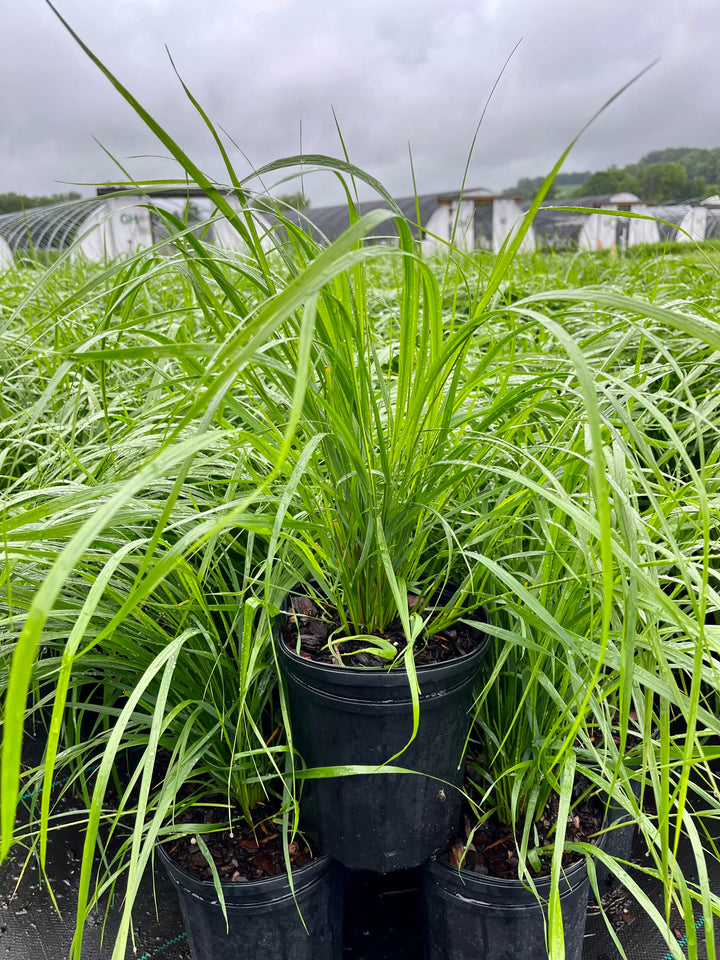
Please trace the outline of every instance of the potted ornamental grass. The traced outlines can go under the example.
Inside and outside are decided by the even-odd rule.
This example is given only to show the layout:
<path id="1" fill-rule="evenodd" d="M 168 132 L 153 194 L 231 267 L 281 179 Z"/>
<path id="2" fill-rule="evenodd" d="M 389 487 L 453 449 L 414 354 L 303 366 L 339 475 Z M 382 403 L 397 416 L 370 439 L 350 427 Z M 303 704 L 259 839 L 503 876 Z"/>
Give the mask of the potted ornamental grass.
<path id="1" fill-rule="evenodd" d="M 132 926 L 132 910 L 143 874 L 158 855 L 178 893 L 191 953 L 198 960 L 265 956 L 275 958 L 318 957 L 339 960 L 342 950 L 342 889 L 337 866 L 311 848 L 298 828 L 297 807 L 286 785 L 289 756 L 280 710 L 269 623 L 259 602 L 251 597 L 238 563 L 252 560 L 252 545 L 225 536 L 205 558 L 208 570 L 199 562 L 180 561 L 143 602 L 134 601 L 133 584 L 142 555 L 125 530 L 109 526 L 91 555 L 77 565 L 63 592 L 63 610 L 56 613 L 56 628 L 67 618 L 83 623 L 83 643 L 70 655 L 65 637 L 45 635 L 34 678 L 40 689 L 55 688 L 54 708 L 41 764 L 23 772 L 24 795 L 32 798 L 23 825 L 16 830 L 15 844 L 40 851 L 67 822 L 84 822 L 73 956 L 81 957 L 84 924 L 90 915 L 113 903 L 121 913 L 112 955 L 124 958 Z M 174 512 L 175 523 L 193 525 L 184 496 Z M 207 490 L 189 483 L 194 513 Z M 41 791 L 49 771 L 62 790 Z M 95 575 L 98 586 L 87 595 L 83 587 Z M 102 556 L 112 568 L 112 579 L 104 576 Z M 70 646 L 77 640 L 78 629 L 70 631 Z M 75 797 L 68 813 L 65 797 Z M 60 690 L 66 695 L 60 712 Z M 130 603 L 132 613 L 120 613 Z"/>
<path id="2" fill-rule="evenodd" d="M 600 289 L 593 294 L 593 319 L 577 314 L 560 330 L 554 319 L 538 314 L 536 293 L 507 309 L 514 322 L 531 317 L 537 322 L 533 348 L 515 366 L 550 370 L 558 385 L 551 415 L 534 426 L 534 444 L 510 445 L 487 462 L 496 495 L 494 521 L 467 541 L 485 575 L 480 587 L 487 599 L 491 640 L 468 753 L 467 806 L 454 843 L 425 869 L 426 946 L 431 960 L 462 960 L 469 956 L 580 957 L 588 881 L 600 901 L 599 874 L 616 875 L 664 934 L 671 955 L 681 957 L 681 946 L 668 921 L 673 902 L 682 904 L 686 940 L 696 946 L 698 910 L 710 932 L 719 901 L 708 885 L 702 836 L 717 809 L 709 767 L 717 721 L 706 697 L 715 686 L 717 656 L 704 611 L 718 602 L 709 583 L 708 549 L 713 523 L 689 523 L 681 504 L 700 501 L 702 511 L 713 493 L 709 475 L 695 471 L 693 493 L 668 477 L 646 437 L 659 423 L 670 425 L 652 394 L 637 389 L 657 361 L 643 350 L 648 326 L 626 316 L 622 330 L 598 322 L 597 311 L 606 306 L 642 315 L 642 304 Z M 626 843 L 616 846 L 617 828 L 635 823 L 650 858 L 640 866 L 630 864 Z M 642 887 L 648 876 L 664 885 L 666 914 L 659 912 Z M 683 874 L 677 859 L 678 843 L 689 844 L 699 880 Z M 572 363 L 560 359 L 546 348 L 552 336 L 565 345 Z M 688 470 L 688 457 L 670 426 L 665 435 Z M 600 435 L 600 458 L 590 453 L 593 431 Z M 624 366 L 628 355 L 634 356 L 630 376 Z"/>
<path id="3" fill-rule="evenodd" d="M 316 317 L 307 390 L 293 445 L 285 462 L 280 504 L 268 552 L 268 596 L 282 606 L 276 633 L 279 668 L 285 682 L 293 744 L 307 764 L 304 803 L 308 827 L 323 849 L 349 866 L 384 871 L 418 865 L 445 842 L 459 811 L 463 745 L 473 685 L 486 646 L 482 583 L 486 574 L 473 550 L 478 528 L 493 529 L 497 492 L 481 481 L 499 452 L 525 442 L 556 403 L 558 387 L 546 370 L 530 375 L 515 366 L 528 336 L 528 324 L 514 324 L 498 333 L 498 292 L 562 158 L 486 275 L 473 281 L 466 314 L 447 317 L 444 307 L 466 283 L 465 264 L 451 257 L 439 269 L 423 258 L 407 221 L 394 217 L 395 245 L 384 252 L 363 247 L 363 258 L 325 287 L 312 307 Z M 259 430 L 270 438 L 296 390 L 293 371 L 303 354 L 301 333 L 283 340 L 271 371 L 255 367 Z M 379 262 L 386 278 L 382 302 L 373 287 Z M 371 717 L 361 738 L 356 735 L 358 716 Z M 350 221 L 360 214 L 351 203 Z"/>
<path id="4" fill-rule="evenodd" d="M 369 269 L 357 267 L 331 286 L 318 309 L 311 376 L 293 450 L 288 459 L 287 496 L 278 515 L 268 557 L 268 578 L 287 590 L 277 628 L 277 658 L 287 688 L 293 744 L 310 768 L 325 768 L 326 776 L 307 781 L 302 804 L 322 848 L 349 866 L 384 871 L 418 865 L 444 842 L 458 809 L 462 746 L 467 732 L 473 687 L 485 648 L 484 616 L 470 577 L 462 569 L 463 548 L 457 518 L 473 510 L 479 497 L 473 481 L 481 451 L 466 442 L 466 426 L 477 414 L 480 377 L 466 381 L 463 360 L 471 332 L 467 329 L 446 341 L 439 282 L 417 253 L 406 226 L 400 222 L 401 246 L 382 255 L 397 273 L 399 321 L 377 328 L 372 312 Z M 353 765 L 356 776 L 340 777 L 331 769 Z M 270 397 L 286 403 L 291 387 L 290 376 L 283 392 Z M 422 777 L 387 769 L 388 763 L 421 773 Z M 268 425 L 278 416 L 272 404 L 263 412 Z M 356 736 L 359 720 L 365 735 Z"/>
<path id="5" fill-rule="evenodd" d="M 705 701 L 717 687 L 717 639 L 705 622 L 718 600 L 710 574 L 716 485 L 700 449 L 692 458 L 652 388 L 661 359 L 648 351 L 672 333 L 718 350 L 715 324 L 689 306 L 668 308 L 601 287 L 542 289 L 507 303 L 503 288 L 533 217 L 566 153 L 544 184 L 524 221 L 488 267 L 454 254 L 438 264 L 423 259 L 411 227 L 375 180 L 345 161 L 297 156 L 266 165 L 260 175 L 325 169 L 375 188 L 389 209 L 365 215 L 349 200 L 349 229 L 333 244 L 318 244 L 278 210 L 270 252 L 258 236 L 256 210 L 201 108 L 227 167 L 232 204 L 107 69 L 86 51 L 246 242 L 245 255 L 215 250 L 177 221 L 169 260 L 142 253 L 92 274 L 18 336 L 12 386 L 24 400 L 7 429 L 10 452 L 2 537 L 13 587 L 2 605 L 7 630 L 0 855 L 16 840 L 35 845 L 44 868 L 48 835 L 63 824 L 50 788 L 62 768 L 85 801 L 87 823 L 74 956 L 79 959 L 86 911 L 119 881 L 125 895 L 114 957 L 124 956 L 140 877 L 157 843 L 201 866 L 223 941 L 238 906 L 210 849 L 246 824 L 254 854 L 272 832 L 280 834 L 284 872 L 263 883 L 286 882 L 296 921 L 310 929 L 316 910 L 301 901 L 301 870 L 305 834 L 320 853 L 382 872 L 419 863 L 444 845 L 459 823 L 464 749 L 474 714 L 468 793 L 478 822 L 496 809 L 518 842 L 519 883 L 533 894 L 552 960 L 564 956 L 566 852 L 584 857 L 592 884 L 594 858 L 613 866 L 601 847 L 568 834 L 568 816 L 593 792 L 634 812 L 653 861 L 641 869 L 665 884 L 665 915 L 642 901 L 680 958 L 669 909 L 679 901 L 689 942 L 696 904 L 710 930 L 719 899 L 708 887 L 699 833 L 719 807 L 711 778 L 695 784 L 720 725 Z M 22 771 L 21 745 L 27 710 L 53 705 L 42 767 Z M 644 733 L 641 801 L 633 806 L 621 765 L 633 725 Z M 169 277 L 183 288 L 184 310 L 145 309 L 140 298 Z M 317 912 L 328 925 L 292 950 L 338 950 L 328 900 Z M 15 828 L 18 795 L 42 785 L 42 800 L 28 827 Z M 19 322 L 63 267 L 62 258 L 23 298 L 10 322 Z M 691 883 L 677 867 L 677 844 L 690 837 L 700 880 Z M 367 232 L 387 221 L 395 247 L 364 243 Z M 139 758 L 125 781 L 115 762 L 132 748 Z M 536 825 L 553 802 L 557 818 L 541 841 Z M 106 851 L 109 868 L 94 885 L 96 854 Z M 668 462 L 682 464 L 682 491 L 668 474 Z M 694 417 L 690 374 L 679 388 Z M 587 731 L 614 720 L 599 745 Z M 698 415 L 705 426 L 716 418 L 707 402 Z M 442 305 L 462 299 L 466 312 L 445 312 Z M 87 702 L 86 689 L 100 685 L 99 703 Z M 626 868 L 612 867 L 640 895 Z M 344 726 L 353 734 L 350 748 L 339 741 Z"/>
<path id="6" fill-rule="evenodd" d="M 578 775 L 575 746 L 593 702 L 604 657 L 600 644 L 584 649 L 583 636 L 602 638 L 603 586 L 593 553 L 600 550 L 588 501 L 592 494 L 593 466 L 587 461 L 583 423 L 588 421 L 581 392 L 568 388 L 567 374 L 573 365 L 544 355 L 535 342 L 515 354 L 515 376 L 536 380 L 544 367 L 545 418 L 529 425 L 527 443 L 507 444 L 487 462 L 486 487 L 492 485 L 497 497 L 492 525 L 476 523 L 471 542 L 490 610 L 491 646 L 478 698 L 468 754 L 467 801 L 453 841 L 423 872 L 423 894 L 427 955 L 433 960 L 463 960 L 469 956 L 540 959 L 561 945 L 566 957 L 579 960 L 582 951 L 588 884 L 584 855 L 566 851 L 566 840 L 590 847 L 601 837 L 604 811 L 590 781 Z"/>
<path id="7" fill-rule="evenodd" d="M 2 856 L 23 844 L 45 869 L 48 843 L 66 817 L 58 803 L 71 792 L 80 798 L 86 822 L 73 957 L 81 957 L 83 927 L 91 910 L 117 888 L 122 890 L 122 916 L 112 956 L 125 956 L 139 883 L 159 843 L 175 886 L 191 895 L 184 906 L 196 955 L 265 956 L 290 956 L 339 956 L 341 905 L 335 867 L 298 833 L 297 803 L 291 791 L 293 767 L 279 700 L 270 632 L 264 610 L 250 595 L 251 572 L 265 555 L 278 505 L 268 491 L 291 447 L 308 377 L 308 358 L 297 363 L 295 392 L 283 415 L 281 448 L 273 450 L 271 472 L 257 483 L 256 461 L 264 461 L 269 445 L 252 427 L 256 400 L 248 371 L 270 344 L 277 351 L 289 316 L 304 345 L 312 339 L 314 313 L 295 314 L 338 274 L 362 256 L 353 247 L 379 216 L 354 224 L 340 241 L 304 260 L 279 248 L 268 253 L 257 232 L 256 211 L 231 173 L 232 204 L 107 70 L 110 79 L 224 214 L 245 243 L 245 254 L 231 254 L 209 246 L 177 218 L 164 217 L 174 242 L 98 268 L 87 268 L 75 289 L 62 284 L 73 250 L 33 279 L 9 321 L 17 326 L 7 383 L 20 400 L 7 424 L 3 540 L 13 593 L 3 597 Z M 47 738 L 40 766 L 22 764 L 23 734 L 33 719 Z M 34 796 L 25 826 L 14 822 L 21 795 Z M 234 847 L 239 842 L 257 861 L 247 869 Z M 201 900 L 209 901 L 210 919 L 201 922 L 195 911 Z M 266 928 L 255 918 L 248 932 L 245 916 L 268 912 Z M 195 864 L 201 875 L 190 880 L 182 870 Z M 271 834 L 282 858 L 269 856 Z"/>

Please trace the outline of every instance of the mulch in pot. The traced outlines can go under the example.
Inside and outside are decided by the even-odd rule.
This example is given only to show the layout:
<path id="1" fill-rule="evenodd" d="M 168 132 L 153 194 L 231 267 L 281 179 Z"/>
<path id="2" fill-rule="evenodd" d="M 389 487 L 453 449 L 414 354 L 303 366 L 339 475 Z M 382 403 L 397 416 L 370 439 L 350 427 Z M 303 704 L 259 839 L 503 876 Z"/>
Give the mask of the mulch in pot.
<path id="1" fill-rule="evenodd" d="M 289 599 L 289 609 L 281 623 L 280 631 L 282 639 L 289 649 L 298 651 L 298 637 L 300 657 L 320 663 L 358 667 L 388 667 L 388 660 L 367 651 L 368 640 L 342 640 L 342 621 L 336 609 L 305 596 L 299 595 Z M 458 621 L 437 634 L 418 638 L 415 643 L 414 662 L 419 666 L 445 662 L 472 653 L 485 639 L 482 632 Z M 407 643 L 400 619 L 396 618 L 380 637 L 391 642 L 400 654 L 406 647 Z M 408 599 L 411 609 L 421 598 L 410 595 Z M 335 652 L 328 642 L 333 639 L 339 640 Z"/>
<path id="2" fill-rule="evenodd" d="M 472 833 L 475 822 L 466 812 L 463 818 L 463 830 L 451 840 L 442 856 L 452 865 L 479 874 L 517 881 L 519 860 L 515 835 L 511 827 L 500 822 L 494 814 Z M 570 812 L 566 827 L 566 841 L 577 843 L 595 843 L 602 828 L 604 815 L 602 803 L 594 796 L 585 796 Z M 552 795 L 542 814 L 535 824 L 538 847 L 552 844 L 557 822 L 559 799 L 556 795 Z M 541 856 L 541 869 L 535 876 L 550 876 L 552 855 Z M 581 858 L 574 851 L 564 851 L 562 864 L 566 869 Z M 521 824 L 517 833 L 521 834 Z"/>
<path id="3" fill-rule="evenodd" d="M 221 882 L 249 882 L 286 874 L 282 830 L 268 814 L 267 819 L 261 819 L 252 827 L 239 817 L 232 825 L 232 829 L 226 828 L 210 833 L 203 833 L 202 838 L 212 856 Z M 193 834 L 188 834 L 166 845 L 165 849 L 175 862 L 200 880 L 213 881 L 212 871 Z M 314 854 L 305 839 L 296 834 L 295 840 L 289 844 L 290 861 L 293 868 L 300 868 L 311 861 Z M 226 811 L 202 808 L 186 812 L 182 819 L 186 823 L 227 823 Z"/>

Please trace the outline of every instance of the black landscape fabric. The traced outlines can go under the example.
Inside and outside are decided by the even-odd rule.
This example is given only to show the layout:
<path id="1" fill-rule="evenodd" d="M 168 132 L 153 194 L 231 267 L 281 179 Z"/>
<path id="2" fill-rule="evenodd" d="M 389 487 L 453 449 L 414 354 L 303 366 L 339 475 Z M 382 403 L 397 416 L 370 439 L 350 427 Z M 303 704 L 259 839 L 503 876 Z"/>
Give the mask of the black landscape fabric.
<path id="1" fill-rule="evenodd" d="M 16 853 L 0 864 L 0 960 L 65 960 L 69 956 L 74 928 L 83 838 L 80 828 L 67 827 L 49 836 L 47 872 L 62 917 L 58 917 L 34 859 L 30 859 L 22 879 L 23 859 Z M 385 875 L 344 869 L 345 892 L 343 960 L 423 960 L 419 883 L 420 869 L 405 870 Z M 134 911 L 134 943 L 127 945 L 126 960 L 191 960 L 177 897 L 159 862 L 144 875 Z M 621 887 L 609 892 L 604 900 L 607 913 L 629 960 L 672 960 L 661 934 Z M 83 942 L 83 960 L 109 960 L 120 918 L 121 896 L 108 910 L 100 910 L 87 920 Z M 591 896 L 588 911 L 583 960 L 616 960 L 621 957 Z M 679 851 L 678 859 L 687 879 L 693 879 L 691 851 L 688 844 Z M 698 953 L 689 960 L 708 960 L 700 919 L 698 925 Z M 713 889 L 720 890 L 720 864 L 708 859 Z M 644 886 L 662 914 L 662 891 L 660 885 Z M 31 740 L 24 745 L 36 763 L 40 761 L 42 746 Z M 636 841 L 632 859 L 642 863 L 643 851 Z M 61 803 L 63 810 L 71 813 L 74 802 L 66 797 Z"/>
<path id="2" fill-rule="evenodd" d="M 54 912 L 49 895 L 39 879 L 37 866 L 31 862 L 16 893 L 12 895 L 23 864 L 14 856 L 0 865 L 0 960 L 64 960 L 69 954 L 73 930 L 82 836 L 79 831 L 68 829 L 50 839 L 48 871 L 63 919 Z M 418 887 L 418 870 L 380 876 L 363 872 L 345 871 L 344 960 L 423 960 Z M 135 960 L 191 960 L 174 891 L 158 863 L 154 876 L 148 870 L 137 900 L 134 952 L 130 945 L 126 956 Z M 620 940 L 630 960 L 664 960 L 668 950 L 658 931 L 621 889 L 605 898 Z M 108 912 L 103 941 L 103 912 L 90 918 L 84 938 L 83 957 L 89 960 L 108 960 L 120 911 L 114 906 Z M 619 956 L 596 906 L 590 903 L 583 956 L 587 960 L 614 960 Z M 698 960 L 708 957 L 700 928 Z M 660 907 L 660 890 L 650 891 Z M 720 889 L 720 869 L 715 886 Z"/>

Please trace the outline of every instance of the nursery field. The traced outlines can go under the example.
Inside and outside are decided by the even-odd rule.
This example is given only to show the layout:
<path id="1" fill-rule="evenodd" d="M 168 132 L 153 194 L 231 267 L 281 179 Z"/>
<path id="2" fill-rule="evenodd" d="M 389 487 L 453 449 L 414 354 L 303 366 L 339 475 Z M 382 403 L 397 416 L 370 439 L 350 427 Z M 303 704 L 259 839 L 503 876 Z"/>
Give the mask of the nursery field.
<path id="1" fill-rule="evenodd" d="M 83 956 L 82 932 L 114 891 L 108 958 L 132 955 L 132 911 L 147 908 L 146 871 L 157 845 L 191 844 L 215 890 L 228 877 L 211 852 L 213 836 L 280 834 L 280 863 L 301 865 L 305 829 L 314 855 L 331 843 L 302 804 L 336 780 L 386 781 L 416 767 L 403 749 L 426 733 L 424 663 L 436 638 L 484 635 L 485 651 L 456 745 L 463 824 L 449 857 L 456 869 L 492 828 L 507 841 L 516 878 L 548 878 L 545 936 L 552 959 L 578 957 L 559 892 L 567 863 L 586 860 L 607 956 L 636 956 L 632 924 L 618 925 L 607 894 L 609 872 L 630 902 L 637 927 L 672 957 L 715 957 L 713 930 L 720 912 L 717 882 L 720 748 L 720 254 L 715 246 L 634 249 L 625 254 L 455 254 L 423 261 L 408 229 L 396 248 L 363 243 L 363 236 L 384 214 L 368 214 L 329 247 L 318 246 L 288 221 L 270 251 L 255 235 L 252 216 L 232 213 L 249 246 L 245 256 L 211 247 L 182 227 L 171 257 L 150 250 L 103 267 L 60 258 L 48 268 L 30 262 L 0 274 L 0 687 L 4 700 L 0 852 L 37 879 L 66 831 L 81 830 L 77 860 L 75 960 Z M 410 692 L 397 743 L 379 758 L 310 760 L 278 660 L 278 621 L 298 623 L 301 615 L 332 623 L 315 644 L 331 669 L 399 674 Z M 634 857 L 599 843 L 611 810 L 635 826 Z M 580 832 L 581 811 L 593 796 L 601 809 L 596 827 Z M 296 655 L 314 658 L 298 633 Z"/>

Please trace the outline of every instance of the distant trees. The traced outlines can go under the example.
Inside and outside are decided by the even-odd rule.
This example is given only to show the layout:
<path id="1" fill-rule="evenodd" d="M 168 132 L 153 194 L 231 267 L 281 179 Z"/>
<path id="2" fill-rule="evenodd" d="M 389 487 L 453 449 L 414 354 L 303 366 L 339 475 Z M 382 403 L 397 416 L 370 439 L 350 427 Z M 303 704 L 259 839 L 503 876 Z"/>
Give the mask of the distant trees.
<path id="1" fill-rule="evenodd" d="M 720 148 L 707 149 L 682 147 L 651 151 L 635 163 L 619 168 L 614 165 L 603 171 L 566 174 L 559 174 L 554 183 L 557 199 L 627 192 L 633 193 L 644 199 L 657 201 L 682 200 L 690 198 L 703 198 L 720 192 Z M 521 178 L 516 186 L 507 191 L 520 194 L 525 200 L 532 200 L 544 179 L 544 177 Z"/>
<path id="2" fill-rule="evenodd" d="M 683 166 L 677 162 L 669 163 L 654 163 L 641 170 L 639 176 L 643 195 L 650 198 L 661 200 L 677 198 L 687 196 L 687 187 L 688 181 L 687 174 Z"/>
<path id="3" fill-rule="evenodd" d="M 30 196 L 12 192 L 0 193 L 0 214 L 16 212 L 27 209 L 55 204 L 63 202 L 81 199 L 82 194 L 72 191 L 65 193 L 59 193 L 48 196 Z"/>
<path id="4" fill-rule="evenodd" d="M 611 165 L 607 170 L 595 172 L 571 194 L 571 197 L 577 197 L 628 192 L 640 195 L 642 191 L 640 180 L 623 170 Z"/>
<path id="5" fill-rule="evenodd" d="M 552 199 L 561 195 L 567 195 L 567 188 L 580 184 L 591 174 L 588 170 L 584 172 L 564 173 L 558 174 L 548 195 L 548 199 Z M 543 176 L 529 178 L 521 178 L 515 186 L 508 188 L 505 192 L 521 196 L 523 200 L 532 200 L 545 179 Z"/>
<path id="6" fill-rule="evenodd" d="M 631 165 L 626 168 L 632 172 L 633 166 L 646 167 L 657 164 L 679 163 L 684 169 L 689 181 L 702 178 L 709 184 L 720 184 L 720 148 L 706 149 L 682 147 L 653 151 L 647 154 L 635 165 Z"/>
<path id="7" fill-rule="evenodd" d="M 623 169 L 612 166 L 608 170 L 597 172 L 591 176 L 574 192 L 574 196 L 631 192 L 644 199 L 653 200 L 658 202 L 708 196 L 717 192 L 716 184 L 708 184 L 703 176 L 688 177 L 687 171 L 679 161 L 629 165 Z"/>

